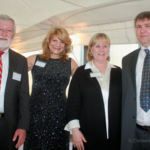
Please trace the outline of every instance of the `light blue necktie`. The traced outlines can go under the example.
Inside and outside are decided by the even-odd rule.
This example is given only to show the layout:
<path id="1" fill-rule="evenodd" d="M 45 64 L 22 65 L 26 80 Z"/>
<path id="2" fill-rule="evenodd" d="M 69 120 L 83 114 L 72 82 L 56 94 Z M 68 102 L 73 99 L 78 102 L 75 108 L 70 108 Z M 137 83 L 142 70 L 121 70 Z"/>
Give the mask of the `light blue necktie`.
<path id="1" fill-rule="evenodd" d="M 142 109 L 146 112 L 148 112 L 148 111 L 150 108 L 150 56 L 149 49 L 144 49 L 145 53 L 146 51 L 146 56 L 144 62 L 142 74 L 141 90 L 140 93 L 140 105 Z"/>

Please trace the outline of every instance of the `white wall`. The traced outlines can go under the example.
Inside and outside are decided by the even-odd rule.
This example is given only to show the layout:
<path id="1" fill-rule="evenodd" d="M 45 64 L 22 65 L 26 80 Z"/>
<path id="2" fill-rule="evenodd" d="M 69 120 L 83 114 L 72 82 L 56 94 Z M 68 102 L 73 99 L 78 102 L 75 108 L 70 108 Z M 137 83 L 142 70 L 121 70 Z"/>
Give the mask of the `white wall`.
<path id="1" fill-rule="evenodd" d="M 75 60 L 78 64 L 79 65 L 83 65 L 83 58 L 82 60 L 84 53 L 84 46 L 72 46 L 72 52 L 69 56 Z"/>
<path id="2" fill-rule="evenodd" d="M 122 67 L 122 59 L 124 56 L 137 49 L 139 46 L 138 44 L 127 44 L 123 45 L 124 44 L 120 45 L 111 45 L 110 52 L 110 63 L 111 63 L 118 66 Z"/>

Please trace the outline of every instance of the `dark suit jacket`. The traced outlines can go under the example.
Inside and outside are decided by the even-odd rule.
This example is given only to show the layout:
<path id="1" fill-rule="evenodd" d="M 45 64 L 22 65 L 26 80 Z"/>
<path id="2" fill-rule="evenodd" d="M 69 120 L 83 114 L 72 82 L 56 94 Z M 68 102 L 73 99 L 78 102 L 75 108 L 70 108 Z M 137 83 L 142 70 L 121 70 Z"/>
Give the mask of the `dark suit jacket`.
<path id="1" fill-rule="evenodd" d="M 106 149 L 108 145 L 107 140 L 105 119 L 104 104 L 101 89 L 98 82 L 96 78 L 91 78 L 90 75 L 91 69 L 84 70 L 85 66 L 86 65 L 79 67 L 76 71 L 71 82 L 69 90 L 67 106 L 67 114 L 68 122 L 72 120 L 77 119 L 81 122 L 80 123 L 81 128 L 80 129 L 84 136 L 87 141 L 87 143 L 83 146 L 85 146 L 85 150 L 97 150 L 99 149 L 104 150 Z M 120 149 L 120 145 L 121 123 L 121 103 L 122 98 L 121 81 L 121 70 L 119 67 L 111 69 L 110 80 L 109 96 L 108 103 L 109 110 L 108 114 L 109 120 L 109 134 L 110 144 L 111 149 L 119 150 Z"/>
<path id="2" fill-rule="evenodd" d="M 135 132 L 136 124 L 136 74 L 135 76 L 136 66 L 137 60 L 140 49 L 138 49 L 124 57 L 122 63 L 122 88 L 123 92 L 122 105 L 122 127 L 121 132 L 122 130 L 121 141 L 121 150 L 131 150 Z"/>
<path id="3" fill-rule="evenodd" d="M 28 79 L 27 62 L 26 58 L 19 54 L 9 49 L 9 65 L 8 76 L 6 84 L 4 102 L 4 109 L 5 129 L 5 137 L 7 141 L 7 149 L 5 150 L 15 150 L 15 142 L 12 142 L 12 139 L 17 128 L 18 129 L 23 129 L 28 130 L 29 126 L 29 119 L 30 115 L 29 110 L 29 101 L 30 97 L 29 96 Z M 21 74 L 21 81 L 17 81 L 13 79 L 12 80 L 13 72 L 15 72 Z"/>

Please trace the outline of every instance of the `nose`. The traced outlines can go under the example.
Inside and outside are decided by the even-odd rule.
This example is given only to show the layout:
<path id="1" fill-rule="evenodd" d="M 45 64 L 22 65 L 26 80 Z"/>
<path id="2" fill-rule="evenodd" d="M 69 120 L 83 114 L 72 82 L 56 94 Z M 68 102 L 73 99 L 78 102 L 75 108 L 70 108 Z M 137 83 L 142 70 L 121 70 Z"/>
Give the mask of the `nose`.
<path id="1" fill-rule="evenodd" d="M 100 51 L 104 51 L 103 47 L 99 47 L 99 51 L 102 52 Z"/>
<path id="2" fill-rule="evenodd" d="M 61 44 L 61 42 L 57 42 L 57 46 L 60 46 Z"/>
<path id="3" fill-rule="evenodd" d="M 3 32 L 1 34 L 2 36 L 6 37 L 7 33 L 7 31 L 5 30 L 0 31 Z"/>
<path id="4" fill-rule="evenodd" d="M 141 33 L 144 33 L 145 31 L 145 27 L 141 27 Z"/>

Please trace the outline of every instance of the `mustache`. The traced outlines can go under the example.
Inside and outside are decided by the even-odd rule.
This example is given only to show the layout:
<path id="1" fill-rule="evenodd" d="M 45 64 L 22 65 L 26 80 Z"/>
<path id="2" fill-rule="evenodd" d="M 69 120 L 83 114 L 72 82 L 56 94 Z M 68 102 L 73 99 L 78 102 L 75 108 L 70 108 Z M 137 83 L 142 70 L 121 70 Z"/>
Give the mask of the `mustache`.
<path id="1" fill-rule="evenodd" d="M 0 36 L 0 38 L 1 38 L 9 40 L 9 38 L 4 36 Z"/>

